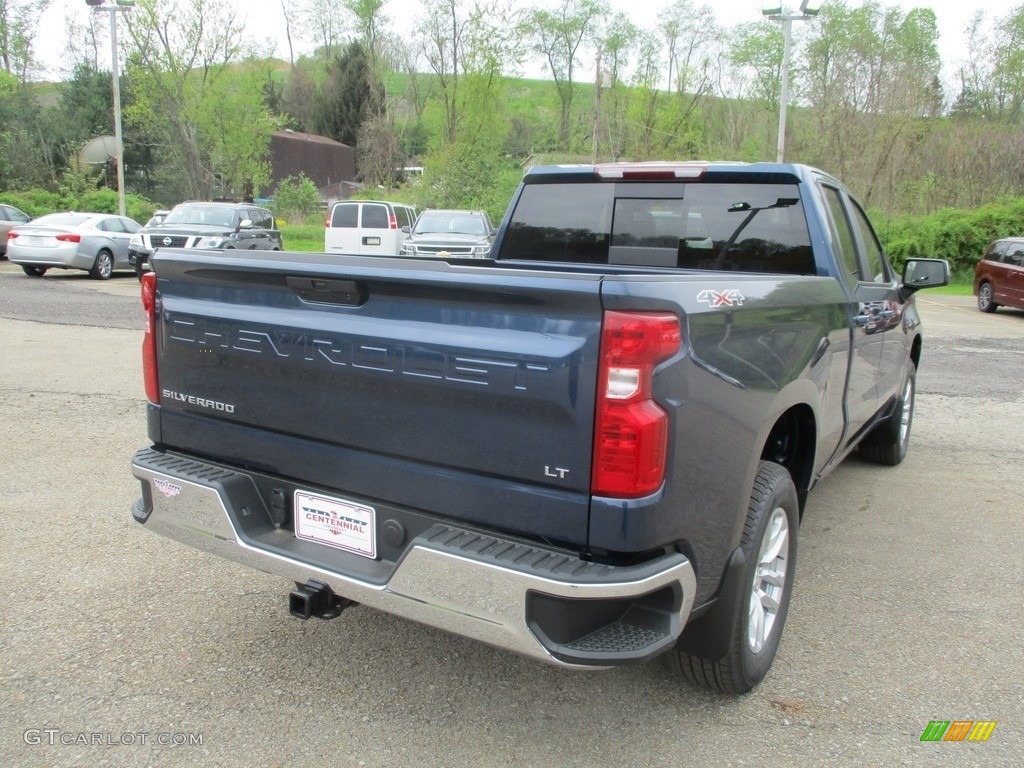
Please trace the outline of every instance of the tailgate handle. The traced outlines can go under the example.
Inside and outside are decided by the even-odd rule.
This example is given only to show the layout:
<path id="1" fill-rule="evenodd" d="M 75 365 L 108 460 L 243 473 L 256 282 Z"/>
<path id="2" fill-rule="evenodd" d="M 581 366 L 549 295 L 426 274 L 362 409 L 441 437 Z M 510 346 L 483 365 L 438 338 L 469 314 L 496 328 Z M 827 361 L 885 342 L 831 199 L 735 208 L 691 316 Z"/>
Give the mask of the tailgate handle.
<path id="1" fill-rule="evenodd" d="M 289 276 L 286 279 L 287 285 L 304 300 L 312 302 L 335 304 L 347 306 L 361 306 L 367 299 L 367 291 L 362 285 L 352 280 L 327 279 Z"/>

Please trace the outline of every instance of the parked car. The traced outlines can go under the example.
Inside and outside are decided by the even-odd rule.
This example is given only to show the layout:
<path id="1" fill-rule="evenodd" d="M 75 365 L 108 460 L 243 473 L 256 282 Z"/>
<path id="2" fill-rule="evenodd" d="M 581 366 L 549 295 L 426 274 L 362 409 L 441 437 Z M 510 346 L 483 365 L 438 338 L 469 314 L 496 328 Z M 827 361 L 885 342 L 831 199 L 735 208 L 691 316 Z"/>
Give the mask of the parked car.
<path id="1" fill-rule="evenodd" d="M 116 270 L 129 268 L 127 247 L 132 236 L 141 226 L 131 218 L 111 214 L 79 212 L 64 212 L 45 215 L 15 227 L 8 234 L 7 254 L 10 262 L 21 265 L 26 275 L 39 278 L 52 268 L 86 270 L 93 279 L 106 280 Z"/>
<path id="2" fill-rule="evenodd" d="M 461 210 L 429 210 L 421 213 L 401 249 L 402 255 L 422 257 L 486 258 L 490 253 L 495 231 L 487 213 L 483 211 Z"/>
<path id="3" fill-rule="evenodd" d="M 210 202 L 188 201 L 179 204 L 170 210 L 159 224 L 148 224 L 133 237 L 128 252 L 129 262 L 139 276 L 150 267 L 150 260 L 154 251 L 160 247 L 193 248 L 208 250 L 266 250 L 279 251 L 283 249 L 283 239 L 270 210 L 248 203 Z"/>
<path id="4" fill-rule="evenodd" d="M 400 254 L 403 243 L 416 219 L 416 210 L 412 206 L 384 201 L 364 201 L 348 200 L 334 203 L 326 220 L 325 239 L 325 252 L 348 255 L 375 255 L 392 256 Z"/>
<path id="5" fill-rule="evenodd" d="M 0 258 L 5 258 L 9 231 L 18 224 L 26 223 L 30 221 L 30 217 L 18 208 L 7 204 L 0 203 Z"/>
<path id="6" fill-rule="evenodd" d="M 981 260 L 976 267 L 973 291 L 977 299 L 978 308 L 983 312 L 991 313 L 1003 305 L 1024 310 L 1024 237 L 1014 237 L 997 240 L 990 244 Z"/>
<path id="7" fill-rule="evenodd" d="M 170 211 L 168 210 L 156 210 L 143 226 L 146 227 L 151 227 L 160 225 L 166 217 Z"/>

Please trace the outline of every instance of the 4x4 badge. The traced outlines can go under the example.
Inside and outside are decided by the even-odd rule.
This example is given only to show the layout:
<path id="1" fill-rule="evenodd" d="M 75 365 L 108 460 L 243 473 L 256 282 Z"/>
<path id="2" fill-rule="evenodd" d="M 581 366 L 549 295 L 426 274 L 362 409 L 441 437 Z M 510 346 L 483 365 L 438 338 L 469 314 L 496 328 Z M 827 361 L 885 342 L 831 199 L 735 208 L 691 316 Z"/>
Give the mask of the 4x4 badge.
<path id="1" fill-rule="evenodd" d="M 741 306 L 746 298 L 740 293 L 738 289 L 728 289 L 722 292 L 707 289 L 700 292 L 696 297 L 697 301 L 708 304 L 710 308 Z"/>

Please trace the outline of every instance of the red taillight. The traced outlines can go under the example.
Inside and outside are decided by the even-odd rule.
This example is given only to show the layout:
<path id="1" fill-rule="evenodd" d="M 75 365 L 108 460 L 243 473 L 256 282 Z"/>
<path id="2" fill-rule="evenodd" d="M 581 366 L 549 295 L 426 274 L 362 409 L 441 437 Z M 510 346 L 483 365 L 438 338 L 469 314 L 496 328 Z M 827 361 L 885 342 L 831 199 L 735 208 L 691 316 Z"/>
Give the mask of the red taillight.
<path id="1" fill-rule="evenodd" d="M 325 221 L 325 226 L 328 228 L 332 227 L 331 226 L 331 214 L 328 214 Z"/>
<path id="2" fill-rule="evenodd" d="M 679 352 L 682 342 L 680 320 L 671 313 L 634 313 L 609 311 L 605 313 L 601 343 L 591 489 L 594 495 L 624 498 L 636 498 L 654 493 L 664 482 L 668 433 L 668 415 L 652 398 L 653 374 L 656 366 Z"/>
<path id="3" fill-rule="evenodd" d="M 397 220 L 396 216 L 392 212 L 389 216 L 388 221 L 389 225 L 389 229 L 394 230 L 398 229 Z"/>
<path id="4" fill-rule="evenodd" d="M 157 364 L 156 309 L 156 274 L 151 271 L 143 274 L 141 280 L 141 295 L 144 312 L 146 313 L 146 324 L 142 350 L 144 379 L 146 396 L 150 403 L 156 404 L 160 403 Z"/>
<path id="5" fill-rule="evenodd" d="M 8 240 L 9 242 L 11 239 L 15 239 L 21 234 L 15 231 L 10 231 L 8 234 Z"/>
<path id="6" fill-rule="evenodd" d="M 81 234 L 58 234 L 55 239 L 61 242 L 79 243 L 81 240 Z"/>

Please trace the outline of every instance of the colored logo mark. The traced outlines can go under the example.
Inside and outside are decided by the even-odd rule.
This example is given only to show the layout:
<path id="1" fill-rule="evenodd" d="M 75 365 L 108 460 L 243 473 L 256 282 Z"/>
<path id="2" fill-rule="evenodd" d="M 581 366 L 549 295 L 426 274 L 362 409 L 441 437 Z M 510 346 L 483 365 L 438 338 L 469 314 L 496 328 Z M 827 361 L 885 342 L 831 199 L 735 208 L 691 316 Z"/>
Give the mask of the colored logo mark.
<path id="1" fill-rule="evenodd" d="M 930 721 L 919 741 L 937 742 L 942 741 L 969 741 L 980 742 L 987 741 L 997 725 L 997 721 Z"/>

